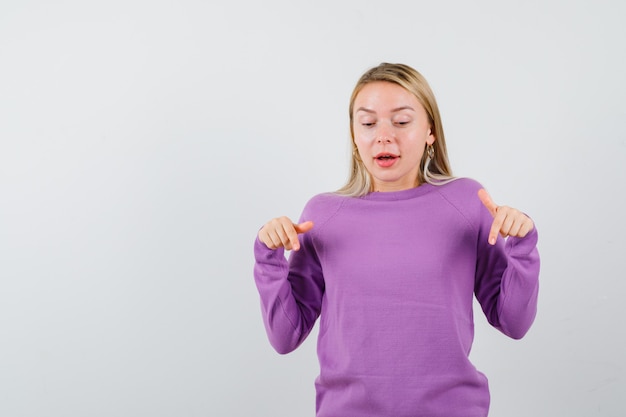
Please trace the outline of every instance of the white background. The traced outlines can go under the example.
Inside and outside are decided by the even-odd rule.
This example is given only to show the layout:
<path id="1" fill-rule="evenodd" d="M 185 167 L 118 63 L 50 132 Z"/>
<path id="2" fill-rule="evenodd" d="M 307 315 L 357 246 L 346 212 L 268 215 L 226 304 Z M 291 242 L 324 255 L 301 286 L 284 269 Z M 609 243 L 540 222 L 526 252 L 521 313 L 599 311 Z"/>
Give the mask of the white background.
<path id="1" fill-rule="evenodd" d="M 349 152 L 347 107 L 350 93 L 361 72 L 383 61 L 408 63 L 426 76 L 439 100 L 454 173 L 482 181 L 498 204 L 514 205 L 533 216 L 539 230 L 542 265 L 539 313 L 534 326 L 523 341 L 508 340 L 477 314 L 473 361 L 490 378 L 493 416 L 623 416 L 626 367 L 624 201 L 626 170 L 626 5 L 620 1 L 315 1 L 30 1 L 2 0 L 0 7 L 0 417 L 167 416 L 308 416 L 314 415 L 315 333 L 294 353 L 281 357 L 271 349 L 264 333 L 252 270 L 252 244 L 259 227 L 273 216 L 287 215 L 297 219 L 306 200 L 316 193 L 338 189 L 347 177 Z"/>

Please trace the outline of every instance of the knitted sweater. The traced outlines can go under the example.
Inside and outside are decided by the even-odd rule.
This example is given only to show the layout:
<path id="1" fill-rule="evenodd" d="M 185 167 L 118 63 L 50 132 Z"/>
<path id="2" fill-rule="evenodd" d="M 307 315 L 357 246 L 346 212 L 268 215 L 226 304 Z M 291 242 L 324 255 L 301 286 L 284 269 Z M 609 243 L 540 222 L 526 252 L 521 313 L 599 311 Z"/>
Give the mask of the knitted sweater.
<path id="1" fill-rule="evenodd" d="M 285 258 L 283 249 L 271 250 L 257 239 L 254 246 L 255 260 L 254 276 L 261 300 L 263 318 L 270 343 L 280 353 L 289 353 L 303 342 L 319 317 L 318 353 L 320 373 L 315 382 L 317 417 L 436 417 L 485 417 L 488 413 L 490 397 L 487 380 L 468 359 L 474 335 L 473 314 L 473 295 L 477 298 L 489 323 L 512 338 L 521 338 L 529 329 L 536 315 L 539 267 L 536 228 L 523 238 L 499 238 L 495 246 L 488 245 L 488 235 L 493 219 L 476 194 L 481 185 L 470 179 L 461 178 L 444 185 L 425 184 L 412 189 L 394 192 L 374 192 L 357 198 L 328 193 L 315 196 L 306 205 L 300 221 L 313 220 L 313 230 L 300 235 L 301 249 Z"/>

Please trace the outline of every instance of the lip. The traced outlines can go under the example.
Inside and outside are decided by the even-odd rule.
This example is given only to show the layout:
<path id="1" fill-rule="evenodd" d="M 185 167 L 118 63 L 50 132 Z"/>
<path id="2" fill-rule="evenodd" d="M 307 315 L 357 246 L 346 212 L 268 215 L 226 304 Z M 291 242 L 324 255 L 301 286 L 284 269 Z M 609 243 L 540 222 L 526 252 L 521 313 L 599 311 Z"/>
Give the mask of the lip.
<path id="1" fill-rule="evenodd" d="M 392 153 L 386 152 L 381 152 L 374 157 L 374 159 L 377 165 L 383 168 L 387 168 L 392 166 L 399 160 L 400 156 Z"/>
<path id="2" fill-rule="evenodd" d="M 399 155 L 388 152 L 382 152 L 374 156 L 375 159 L 386 157 L 398 158 L 399 156 Z"/>

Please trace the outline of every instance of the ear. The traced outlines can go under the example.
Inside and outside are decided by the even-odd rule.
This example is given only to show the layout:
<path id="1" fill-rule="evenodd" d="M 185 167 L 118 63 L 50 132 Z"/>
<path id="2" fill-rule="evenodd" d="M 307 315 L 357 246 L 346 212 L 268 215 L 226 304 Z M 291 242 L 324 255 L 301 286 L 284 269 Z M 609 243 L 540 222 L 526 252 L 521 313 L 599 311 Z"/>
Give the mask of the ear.
<path id="1" fill-rule="evenodd" d="M 435 135 L 432 133 L 432 129 L 430 128 L 429 128 L 428 133 L 428 137 L 426 141 L 427 144 L 432 146 L 436 139 Z"/>

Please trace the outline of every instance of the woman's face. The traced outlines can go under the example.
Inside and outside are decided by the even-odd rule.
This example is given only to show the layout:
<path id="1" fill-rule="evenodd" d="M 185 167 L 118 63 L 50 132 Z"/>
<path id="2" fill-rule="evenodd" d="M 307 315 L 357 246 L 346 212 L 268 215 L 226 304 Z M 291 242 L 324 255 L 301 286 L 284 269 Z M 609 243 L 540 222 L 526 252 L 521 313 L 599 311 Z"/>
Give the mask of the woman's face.
<path id="1" fill-rule="evenodd" d="M 417 187 L 417 177 L 419 166 L 426 144 L 433 144 L 435 140 L 430 127 L 426 111 L 414 95 L 397 84 L 381 81 L 366 84 L 355 98 L 353 120 L 354 140 L 361 158 L 373 181 L 374 191 L 396 191 Z"/>

